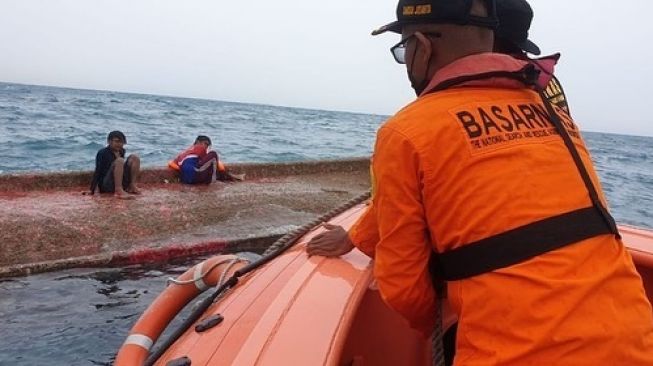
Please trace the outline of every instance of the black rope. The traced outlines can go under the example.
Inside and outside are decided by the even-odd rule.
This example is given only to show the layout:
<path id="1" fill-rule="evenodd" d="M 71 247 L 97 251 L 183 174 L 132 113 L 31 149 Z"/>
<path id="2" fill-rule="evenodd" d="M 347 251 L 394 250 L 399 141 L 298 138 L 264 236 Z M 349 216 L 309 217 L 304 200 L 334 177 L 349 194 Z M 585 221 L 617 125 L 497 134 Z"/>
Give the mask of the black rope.
<path id="1" fill-rule="evenodd" d="M 446 362 L 443 338 L 444 338 L 443 317 L 443 302 L 444 300 L 440 293 L 438 295 L 436 305 L 436 324 L 432 336 L 432 366 L 445 366 Z"/>
<path id="2" fill-rule="evenodd" d="M 294 245 L 296 241 L 307 233 L 316 226 L 331 219 L 370 198 L 370 193 L 369 191 L 334 209 L 314 220 L 288 233 L 276 241 L 267 249 L 259 260 L 253 262 L 238 270 L 223 284 L 218 287 L 212 294 L 201 301 L 196 308 L 172 334 L 159 346 L 151 353 L 143 365 L 149 366 L 153 365 L 169 347 L 197 321 L 222 293 L 236 285 L 241 277 L 268 263 L 282 254 Z"/>

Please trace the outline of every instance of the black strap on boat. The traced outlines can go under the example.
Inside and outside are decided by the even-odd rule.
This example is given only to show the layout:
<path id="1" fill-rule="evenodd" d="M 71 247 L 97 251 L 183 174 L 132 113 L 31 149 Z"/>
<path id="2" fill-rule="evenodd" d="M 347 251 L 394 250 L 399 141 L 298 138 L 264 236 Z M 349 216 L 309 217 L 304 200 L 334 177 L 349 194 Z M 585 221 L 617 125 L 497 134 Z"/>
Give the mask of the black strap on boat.
<path id="1" fill-rule="evenodd" d="M 545 253 L 585 239 L 605 234 L 613 234 L 619 238 L 619 234 L 615 221 L 599 199 L 598 192 L 568 132 L 541 88 L 537 83 L 539 72 L 532 64 L 516 72 L 507 72 L 503 71 L 464 76 L 446 81 L 435 87 L 431 92 L 443 90 L 467 82 L 499 77 L 516 80 L 536 89 L 549 115 L 550 120 L 558 131 L 578 170 L 592 202 L 592 206 L 534 222 L 460 247 L 443 253 L 435 253 L 431 270 L 438 278 L 451 281 L 460 280 L 517 264 Z"/>

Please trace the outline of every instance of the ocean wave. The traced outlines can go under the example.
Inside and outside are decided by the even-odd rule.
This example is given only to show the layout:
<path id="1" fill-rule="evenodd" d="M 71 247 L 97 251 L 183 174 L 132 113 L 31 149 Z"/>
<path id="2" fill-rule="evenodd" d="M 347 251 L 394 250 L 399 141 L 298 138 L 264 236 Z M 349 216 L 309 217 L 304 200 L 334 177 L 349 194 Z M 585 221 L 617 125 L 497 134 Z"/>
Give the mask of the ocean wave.
<path id="1" fill-rule="evenodd" d="M 1 172 L 80 170 L 92 169 L 96 151 L 105 146 L 107 132 L 116 129 L 122 130 L 128 137 L 127 152 L 141 155 L 144 167 L 161 166 L 191 144 L 198 134 L 210 135 L 222 159 L 228 162 L 265 162 L 327 159 L 370 155 L 377 129 L 388 117 L 382 116 L 225 102 L 109 92 L 104 92 L 17 85 L 0 83 L 0 157 Z M 653 218 L 646 211 L 653 203 L 653 138 L 592 133 L 583 133 L 589 147 L 604 188 L 619 218 L 653 227 Z"/>

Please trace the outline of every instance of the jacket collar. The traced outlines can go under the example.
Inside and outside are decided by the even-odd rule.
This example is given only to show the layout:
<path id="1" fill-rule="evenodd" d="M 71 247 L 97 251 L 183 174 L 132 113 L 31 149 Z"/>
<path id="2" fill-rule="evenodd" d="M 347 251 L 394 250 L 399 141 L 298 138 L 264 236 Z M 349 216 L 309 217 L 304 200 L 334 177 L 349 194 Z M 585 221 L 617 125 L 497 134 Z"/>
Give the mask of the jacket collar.
<path id="1" fill-rule="evenodd" d="M 553 74 L 553 68 L 557 62 L 559 54 L 554 55 L 535 60 L 525 59 L 518 59 L 509 55 L 494 53 L 482 53 L 464 57 L 449 64 L 437 71 L 429 84 L 420 97 L 430 93 L 440 85 L 451 80 L 483 74 L 497 72 L 518 72 L 524 69 L 529 64 L 533 65 L 540 73 L 538 80 L 538 84 L 544 88 L 552 78 Z M 488 87 L 508 88 L 512 89 L 517 88 L 525 88 L 524 84 L 516 80 L 498 76 L 486 79 L 467 81 L 456 86 L 465 86 Z"/>
<path id="2" fill-rule="evenodd" d="M 534 65 L 540 72 L 538 81 L 538 85 L 545 89 L 549 83 L 554 75 L 554 71 L 555 67 L 561 56 L 559 52 L 551 55 L 535 59 L 531 59 L 525 58 L 524 60 Z"/>

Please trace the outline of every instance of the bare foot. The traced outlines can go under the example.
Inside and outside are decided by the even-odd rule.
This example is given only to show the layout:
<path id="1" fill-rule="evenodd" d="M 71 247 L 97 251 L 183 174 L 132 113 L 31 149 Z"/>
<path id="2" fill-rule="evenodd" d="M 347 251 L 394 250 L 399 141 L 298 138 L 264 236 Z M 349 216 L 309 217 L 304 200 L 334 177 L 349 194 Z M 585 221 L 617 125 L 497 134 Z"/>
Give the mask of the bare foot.
<path id="1" fill-rule="evenodd" d="M 228 173 L 229 176 L 233 179 L 239 181 L 243 181 L 245 177 L 245 174 L 236 174 Z"/>
<path id="2" fill-rule="evenodd" d="M 116 191 L 114 194 L 115 198 L 126 200 L 131 199 L 135 198 L 127 194 L 127 192 L 120 190 L 122 191 Z"/>
<path id="3" fill-rule="evenodd" d="M 132 186 L 130 186 L 127 190 L 127 192 L 131 194 L 138 195 L 142 194 L 142 193 L 138 187 L 134 185 Z"/>

